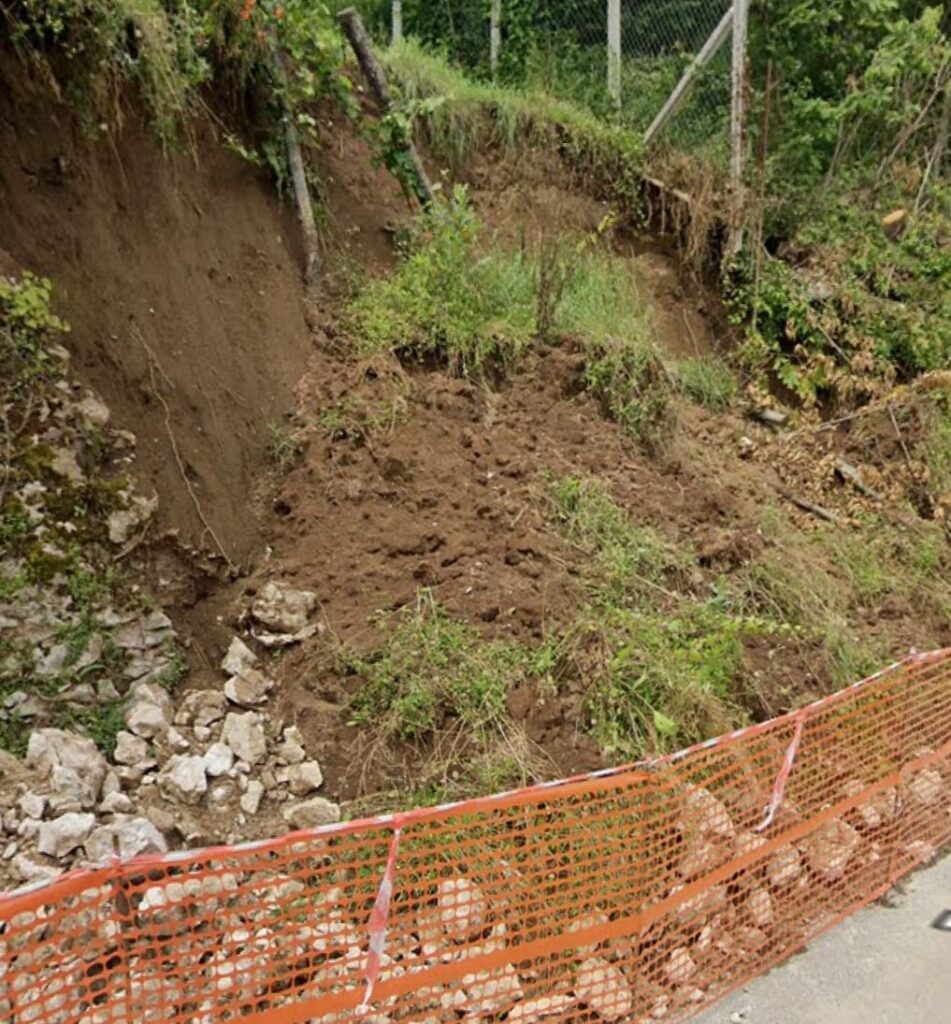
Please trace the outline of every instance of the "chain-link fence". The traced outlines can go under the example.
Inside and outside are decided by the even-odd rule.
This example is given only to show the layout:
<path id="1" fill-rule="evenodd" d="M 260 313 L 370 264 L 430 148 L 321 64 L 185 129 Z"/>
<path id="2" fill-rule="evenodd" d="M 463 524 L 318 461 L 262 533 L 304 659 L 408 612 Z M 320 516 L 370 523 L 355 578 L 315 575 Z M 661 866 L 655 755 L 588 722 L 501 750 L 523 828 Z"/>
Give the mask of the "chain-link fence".
<path id="1" fill-rule="evenodd" d="M 648 136 L 652 144 L 666 138 L 685 148 L 727 142 L 731 91 L 731 0 L 449 0 L 433 5 L 419 0 L 364 0 L 359 7 L 373 34 L 384 43 L 400 37 L 412 38 L 478 77 L 493 78 L 506 85 L 536 89 L 576 102 Z M 689 71 L 686 89 L 682 78 Z"/>

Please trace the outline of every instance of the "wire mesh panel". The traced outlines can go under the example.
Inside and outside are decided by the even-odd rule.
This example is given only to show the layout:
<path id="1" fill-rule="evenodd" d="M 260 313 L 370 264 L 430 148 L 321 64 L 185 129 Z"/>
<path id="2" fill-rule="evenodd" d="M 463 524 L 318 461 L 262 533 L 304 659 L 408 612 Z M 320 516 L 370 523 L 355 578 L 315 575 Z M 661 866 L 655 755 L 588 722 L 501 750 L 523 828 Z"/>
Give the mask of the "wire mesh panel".
<path id="1" fill-rule="evenodd" d="M 647 129 L 728 11 L 732 0 L 505 0 L 449 0 L 435 5 L 417 0 L 399 0 L 397 17 L 403 34 L 444 55 L 454 63 L 479 76 L 493 76 L 507 85 L 536 89 L 577 102 L 641 132 Z M 679 145 L 697 145 L 725 135 L 729 119 L 730 49 L 726 32 L 708 65 L 699 70 L 678 114 L 664 131 Z M 386 42 L 391 38 L 393 0 L 361 0 L 359 7 L 378 40 Z M 492 24 L 497 23 L 497 45 L 493 57 Z"/>
<path id="2" fill-rule="evenodd" d="M 718 139 L 725 143 L 729 120 L 731 85 L 731 53 L 729 31 L 718 37 L 709 63 L 700 66 L 698 56 L 730 11 L 732 0 L 622 0 L 621 112 L 625 121 L 640 130 L 646 130 L 664 106 L 687 70 L 693 66 L 694 78 L 677 113 L 665 127 L 663 135 L 680 147 L 688 148 Z"/>
<path id="3" fill-rule="evenodd" d="M 354 1020 L 431 1024 L 460 1020 L 623 1022 L 682 1019 L 783 958 L 837 920 L 881 894 L 905 872 L 930 859 L 951 834 L 951 651 L 913 656 L 880 675 L 797 712 L 654 762 L 452 805 L 300 833 L 257 844 L 142 858 L 64 877 L 49 886 L 0 898 L 0 1019 L 16 1024 L 216 1024 L 230 1021 L 331 1024 Z"/>

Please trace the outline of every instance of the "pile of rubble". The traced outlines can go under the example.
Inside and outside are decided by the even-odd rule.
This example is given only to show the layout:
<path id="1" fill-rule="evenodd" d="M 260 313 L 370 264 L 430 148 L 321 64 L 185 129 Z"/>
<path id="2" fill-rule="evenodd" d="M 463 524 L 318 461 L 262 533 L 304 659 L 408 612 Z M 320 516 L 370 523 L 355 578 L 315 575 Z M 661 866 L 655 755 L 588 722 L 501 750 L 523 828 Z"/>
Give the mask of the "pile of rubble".
<path id="1" fill-rule="evenodd" d="M 165 614 L 153 610 L 115 627 L 115 642 L 130 653 L 138 675 L 123 702 L 125 730 L 118 732 L 111 763 L 88 737 L 59 728 L 34 728 L 22 766 L 8 756 L 4 764 L 10 777 L 23 779 L 0 799 L 4 844 L 0 856 L 13 885 L 49 878 L 77 863 L 93 863 L 186 845 L 239 839 L 241 827 L 258 812 L 279 810 L 288 828 L 306 828 L 339 821 L 340 808 L 316 793 L 324 783 L 320 764 L 308 756 L 299 729 L 290 725 L 277 733 L 266 709 L 275 685 L 248 644 L 235 636 L 220 665 L 225 678 L 220 689 L 192 691 L 176 700 L 158 680 L 159 669 L 147 655 L 175 635 Z M 250 610 L 253 637 L 272 643 L 291 643 L 314 625 L 308 621 L 316 605 L 315 595 L 273 582 L 263 586 Z"/>
<path id="2" fill-rule="evenodd" d="M 248 834 L 338 821 L 340 809 L 318 794 L 323 782 L 320 765 L 307 754 L 302 736 L 292 725 L 283 729 L 267 712 L 274 681 L 268 676 L 263 654 L 317 633 L 316 595 L 274 581 L 262 586 L 246 615 L 247 642 L 235 637 L 222 662 L 223 684 L 214 690 L 175 694 L 185 672 L 185 657 L 171 620 L 131 578 L 119 583 L 115 567 L 148 538 L 158 499 L 139 496 L 126 477 L 135 457 L 136 436 L 113 427 L 109 409 L 95 394 L 71 379 L 67 349 L 48 343 L 44 368 L 27 395 L 6 395 L 7 409 L 19 413 L 26 446 L 4 476 L 3 527 L 12 539 L 0 555 L 0 744 L 24 751 L 21 759 L 0 749 L 0 890 L 43 880 L 73 866 L 179 847 L 238 841 Z"/>

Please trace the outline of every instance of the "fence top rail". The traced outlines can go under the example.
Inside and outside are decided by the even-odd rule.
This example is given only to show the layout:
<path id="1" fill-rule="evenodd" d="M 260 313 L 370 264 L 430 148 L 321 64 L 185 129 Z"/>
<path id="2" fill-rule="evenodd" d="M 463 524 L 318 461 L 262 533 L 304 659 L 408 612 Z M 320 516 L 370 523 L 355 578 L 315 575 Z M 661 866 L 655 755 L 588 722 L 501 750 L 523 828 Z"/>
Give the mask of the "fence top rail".
<path id="1" fill-rule="evenodd" d="M 927 652 L 913 652 L 859 682 L 778 717 L 710 739 L 671 754 L 490 795 L 438 805 L 358 819 L 287 833 L 280 836 L 233 845 L 224 845 L 142 855 L 126 859 L 116 857 L 103 864 L 79 868 L 49 881 L 34 883 L 0 895 L 0 923 L 16 915 L 128 877 L 171 866 L 198 868 L 227 858 L 233 870 L 242 859 L 252 861 L 262 853 L 274 853 L 309 840 L 342 837 L 375 829 L 390 830 L 471 814 L 484 814 L 531 804 L 556 793 L 562 799 L 618 788 L 656 777 L 657 769 L 675 764 L 714 747 L 726 747 L 769 732 L 778 731 L 824 709 L 843 703 L 860 691 L 903 670 L 924 668 L 951 658 L 951 647 Z"/>

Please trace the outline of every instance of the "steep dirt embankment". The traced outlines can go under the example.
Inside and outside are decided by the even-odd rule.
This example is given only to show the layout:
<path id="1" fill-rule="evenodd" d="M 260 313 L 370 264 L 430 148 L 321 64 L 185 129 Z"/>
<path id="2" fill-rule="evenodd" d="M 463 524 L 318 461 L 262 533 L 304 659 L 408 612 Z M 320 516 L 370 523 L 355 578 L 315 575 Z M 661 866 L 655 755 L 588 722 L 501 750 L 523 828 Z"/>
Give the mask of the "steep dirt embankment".
<path id="1" fill-rule="evenodd" d="M 257 523 L 249 491 L 264 458 L 265 424 L 281 418 L 291 405 L 291 389 L 303 369 L 310 344 L 303 310 L 295 226 L 290 209 L 279 202 L 267 178 L 222 145 L 208 126 L 195 125 L 181 152 L 162 152 L 137 116 L 84 133 L 74 111 L 31 86 L 16 61 L 0 63 L 0 243 L 19 265 L 54 280 L 56 309 L 73 328 L 68 343 L 79 375 L 105 398 L 118 422 L 137 433 L 140 489 L 159 494 L 159 525 L 214 550 L 218 541 L 226 557 L 237 564 L 258 553 Z"/>

